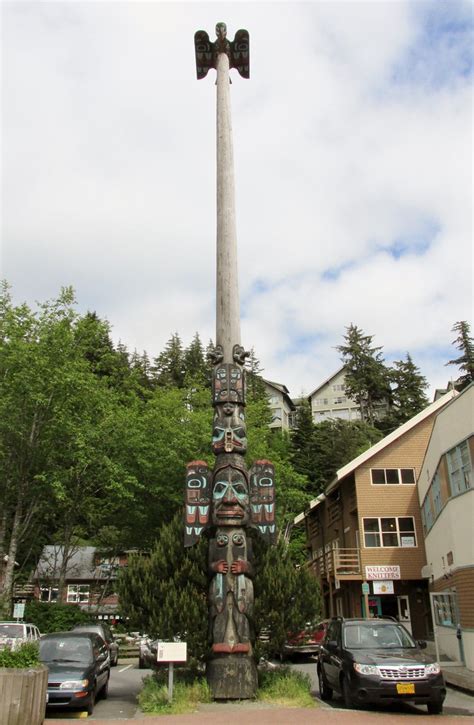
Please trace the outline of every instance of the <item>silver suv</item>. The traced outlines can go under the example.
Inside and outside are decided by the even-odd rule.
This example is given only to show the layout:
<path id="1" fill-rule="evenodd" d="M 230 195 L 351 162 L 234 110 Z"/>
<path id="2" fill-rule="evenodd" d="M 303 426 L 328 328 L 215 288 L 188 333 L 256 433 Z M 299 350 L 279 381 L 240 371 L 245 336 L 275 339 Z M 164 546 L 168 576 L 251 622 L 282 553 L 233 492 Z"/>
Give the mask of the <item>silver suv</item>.
<path id="1" fill-rule="evenodd" d="M 0 648 L 7 647 L 13 650 L 17 649 L 23 642 L 38 642 L 41 636 L 37 627 L 32 624 L 15 621 L 2 621 L 0 624 Z"/>
<path id="2" fill-rule="evenodd" d="M 111 666 L 115 666 L 118 664 L 119 650 L 119 646 L 114 637 L 108 625 L 104 623 L 94 623 L 96 624 L 79 625 L 75 626 L 72 631 L 83 632 L 89 632 L 99 634 L 106 643 L 108 647 L 110 655 L 110 662 Z"/>

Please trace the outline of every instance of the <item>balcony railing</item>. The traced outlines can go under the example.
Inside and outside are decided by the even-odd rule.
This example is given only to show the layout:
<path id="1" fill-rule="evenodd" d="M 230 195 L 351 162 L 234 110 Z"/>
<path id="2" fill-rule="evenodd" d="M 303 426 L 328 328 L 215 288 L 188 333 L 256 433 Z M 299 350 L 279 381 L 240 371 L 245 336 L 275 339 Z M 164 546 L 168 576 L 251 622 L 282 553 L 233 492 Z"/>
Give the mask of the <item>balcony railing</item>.
<path id="1" fill-rule="evenodd" d="M 356 548 L 337 548 L 314 557 L 310 565 L 317 577 L 326 577 L 331 575 L 337 578 L 342 577 L 361 576 L 361 570 L 360 549 Z"/>

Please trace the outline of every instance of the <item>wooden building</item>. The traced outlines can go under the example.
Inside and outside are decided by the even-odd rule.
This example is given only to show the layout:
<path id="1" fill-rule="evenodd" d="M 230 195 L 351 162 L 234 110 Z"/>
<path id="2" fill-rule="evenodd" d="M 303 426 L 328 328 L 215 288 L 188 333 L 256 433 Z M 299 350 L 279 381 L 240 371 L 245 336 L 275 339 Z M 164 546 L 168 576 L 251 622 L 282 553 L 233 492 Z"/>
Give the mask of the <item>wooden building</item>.
<path id="1" fill-rule="evenodd" d="M 368 606 L 369 616 L 395 615 L 417 638 L 428 638 L 432 632 L 428 584 L 422 573 L 426 558 L 417 484 L 436 415 L 457 393 L 451 391 L 339 470 L 325 492 L 312 501 L 308 509 L 295 518 L 295 524 L 305 523 L 310 566 L 320 583 L 325 616 L 365 617 Z"/>

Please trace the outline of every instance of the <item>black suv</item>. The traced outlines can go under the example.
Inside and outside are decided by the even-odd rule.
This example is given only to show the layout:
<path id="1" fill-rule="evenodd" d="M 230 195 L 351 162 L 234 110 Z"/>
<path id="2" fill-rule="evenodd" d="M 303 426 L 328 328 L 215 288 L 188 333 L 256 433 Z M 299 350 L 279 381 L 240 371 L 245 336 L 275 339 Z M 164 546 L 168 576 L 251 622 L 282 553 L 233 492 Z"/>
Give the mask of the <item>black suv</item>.
<path id="1" fill-rule="evenodd" d="M 446 689 L 440 665 L 422 651 L 427 646 L 425 641 L 415 642 L 406 629 L 395 620 L 389 618 L 375 619 L 345 619 L 337 617 L 331 620 L 324 640 L 321 646 L 317 667 L 320 695 L 323 700 L 331 700 L 334 690 L 341 694 L 347 707 L 354 707 L 366 704 L 392 703 L 398 701 L 410 701 L 416 704 L 426 704 L 430 714 L 441 714 L 446 693 Z"/>

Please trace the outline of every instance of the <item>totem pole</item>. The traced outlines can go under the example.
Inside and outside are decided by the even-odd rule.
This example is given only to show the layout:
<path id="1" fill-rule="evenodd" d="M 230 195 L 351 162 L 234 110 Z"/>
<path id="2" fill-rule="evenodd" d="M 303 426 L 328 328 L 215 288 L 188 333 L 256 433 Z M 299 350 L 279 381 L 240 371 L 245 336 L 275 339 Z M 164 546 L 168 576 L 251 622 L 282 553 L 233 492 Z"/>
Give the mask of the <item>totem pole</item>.
<path id="1" fill-rule="evenodd" d="M 275 542 L 274 468 L 268 460 L 256 461 L 248 472 L 244 458 L 247 446 L 245 418 L 245 359 L 248 354 L 241 345 L 237 265 L 233 159 L 230 105 L 229 68 L 236 68 L 243 78 L 249 78 L 249 36 L 246 30 L 238 30 L 233 41 L 227 40 L 225 23 L 218 23 L 216 27 L 217 41 L 211 42 L 205 30 L 195 33 L 197 79 L 204 78 L 212 67 L 217 70 L 217 264 L 216 287 L 216 346 L 211 357 L 213 368 L 212 403 L 214 410 L 212 449 L 217 461 L 212 472 L 204 461 L 194 461 L 187 465 L 185 521 L 185 547 L 195 544 L 204 530 L 209 529 L 209 637 L 212 655 L 207 664 L 207 677 L 214 699 L 247 699 L 256 696 L 257 676 L 252 643 L 253 583 L 252 544 L 247 528 L 253 527 L 270 542 Z"/>

